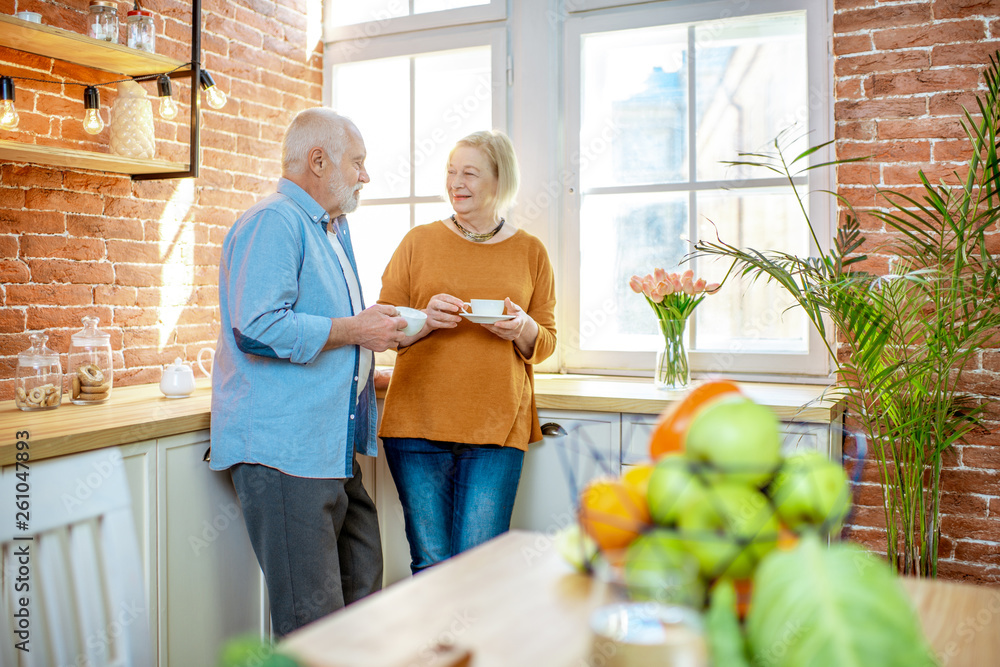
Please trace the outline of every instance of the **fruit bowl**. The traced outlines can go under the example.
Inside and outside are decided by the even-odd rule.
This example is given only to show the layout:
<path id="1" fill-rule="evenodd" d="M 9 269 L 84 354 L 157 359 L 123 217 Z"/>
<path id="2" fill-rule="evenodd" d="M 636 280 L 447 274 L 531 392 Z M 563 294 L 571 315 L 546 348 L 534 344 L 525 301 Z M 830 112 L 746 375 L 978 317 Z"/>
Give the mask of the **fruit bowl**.
<path id="1" fill-rule="evenodd" d="M 651 450 L 657 461 L 632 467 L 619 477 L 608 475 L 592 479 L 577 495 L 580 533 L 590 539 L 601 557 L 580 562 L 593 563 L 589 570 L 635 600 L 648 600 L 704 607 L 710 588 L 719 580 L 749 581 L 761 561 L 773 551 L 794 546 L 803 533 L 816 533 L 825 538 L 836 538 L 852 509 L 852 489 L 846 469 L 815 450 L 782 455 L 778 420 L 770 410 L 730 391 L 692 413 L 679 441 L 681 448 L 666 451 L 654 432 Z M 864 464 L 865 440 L 861 434 L 842 430 L 842 436 L 854 438 L 859 455 L 852 475 L 857 482 Z M 696 563 L 697 576 L 691 576 L 691 560 Z"/>

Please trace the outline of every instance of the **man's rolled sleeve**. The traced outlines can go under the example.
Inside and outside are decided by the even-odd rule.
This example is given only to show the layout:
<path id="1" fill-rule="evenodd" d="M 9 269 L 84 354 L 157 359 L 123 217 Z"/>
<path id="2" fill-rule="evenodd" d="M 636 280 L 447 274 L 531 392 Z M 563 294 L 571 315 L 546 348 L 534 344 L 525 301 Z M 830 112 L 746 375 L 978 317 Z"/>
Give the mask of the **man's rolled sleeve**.
<path id="1" fill-rule="evenodd" d="M 298 298 L 298 274 L 302 259 L 302 241 L 295 232 L 297 228 L 279 215 L 261 214 L 253 223 L 253 233 L 243 235 L 233 246 L 230 256 L 240 260 L 230 265 L 229 288 L 230 319 L 237 345 L 242 352 L 270 358 L 284 358 L 296 363 L 308 363 L 315 360 L 327 341 L 331 324 L 330 318 L 293 311 Z"/>

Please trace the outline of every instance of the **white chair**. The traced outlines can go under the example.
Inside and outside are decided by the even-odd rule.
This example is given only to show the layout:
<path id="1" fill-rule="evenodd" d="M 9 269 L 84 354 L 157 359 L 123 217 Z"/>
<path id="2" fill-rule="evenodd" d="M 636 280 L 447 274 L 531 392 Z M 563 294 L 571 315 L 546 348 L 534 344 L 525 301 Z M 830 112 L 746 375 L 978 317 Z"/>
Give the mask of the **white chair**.
<path id="1" fill-rule="evenodd" d="M 121 455 L 116 449 L 103 450 L 27 463 L 27 470 L 6 465 L 0 472 L 0 545 L 3 551 L 0 572 L 0 665 L 6 667 L 48 667 L 58 665 L 78 667 L 150 667 L 153 661 L 140 556 L 130 506 L 130 496 Z M 17 506 L 27 485 L 29 490 L 28 529 L 20 525 Z M 27 637 L 28 653 L 15 647 Z"/>

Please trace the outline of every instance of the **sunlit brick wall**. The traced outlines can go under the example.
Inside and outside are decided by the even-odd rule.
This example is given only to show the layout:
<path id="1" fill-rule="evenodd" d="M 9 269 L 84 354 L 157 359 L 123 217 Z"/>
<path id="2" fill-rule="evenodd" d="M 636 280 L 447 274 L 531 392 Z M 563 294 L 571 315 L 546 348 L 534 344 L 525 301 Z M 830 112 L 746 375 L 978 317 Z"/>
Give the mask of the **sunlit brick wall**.
<path id="1" fill-rule="evenodd" d="M 962 108 L 976 109 L 976 91 L 981 89 L 983 69 L 1000 46 L 1000 4 L 995 0 L 941 0 L 927 1 L 834 0 L 835 112 L 838 158 L 872 155 L 872 159 L 838 168 L 838 191 L 860 210 L 884 203 L 876 197 L 876 188 L 890 188 L 919 198 L 921 189 L 917 174 L 922 169 L 933 183 L 952 176 L 969 159 L 970 149 L 961 126 Z M 942 481 L 942 533 L 939 568 L 942 577 L 1000 584 L 1000 402 L 1000 349 L 979 350 L 964 377 L 965 389 L 994 400 L 981 430 L 946 455 Z M 885 522 L 876 467 L 868 465 L 856 497 L 860 505 L 849 537 L 885 552 Z M 873 247 L 889 238 L 883 225 L 871 215 L 861 215 L 862 227 Z M 868 267 L 885 271 L 889 258 L 874 254 Z M 988 234 L 992 253 L 1000 253 L 1000 228 Z"/>
<path id="2" fill-rule="evenodd" d="M 192 361 L 202 347 L 214 345 L 218 330 L 217 270 L 222 239 L 237 216 L 261 195 L 271 191 L 280 172 L 280 140 L 287 123 L 298 110 L 321 103 L 321 0 L 202 0 L 202 63 L 230 98 L 223 110 L 210 109 L 202 99 L 201 174 L 197 179 L 138 181 L 112 173 L 60 169 L 31 164 L 0 162 L 0 399 L 12 399 L 17 353 L 29 347 L 28 332 L 46 330 L 51 348 L 65 354 L 83 315 L 97 315 L 115 350 L 116 385 L 159 381 L 161 365 L 179 356 Z M 16 132 L 0 132 L 0 139 L 108 152 L 109 128 L 93 138 L 82 131 L 82 87 L 61 84 L 16 81 L 16 99 L 21 121 Z M 0 47 L 0 74 L 58 81 L 107 82 L 121 77 Z M 157 52 L 186 62 L 190 57 L 191 3 L 171 0 L 143 0 L 143 7 L 156 14 Z M 187 79 L 175 79 L 173 89 L 182 109 L 175 123 L 163 121 L 154 112 L 158 158 L 187 163 L 190 86 Z M 33 0 L 0 0 L 0 13 L 39 11 L 44 24 L 86 34 L 87 0 L 44 2 Z M 107 124 L 116 87 L 100 87 L 103 118 Z M 131 3 L 122 1 L 118 10 L 122 25 Z M 144 90 L 155 97 L 155 83 L 147 83 Z"/>

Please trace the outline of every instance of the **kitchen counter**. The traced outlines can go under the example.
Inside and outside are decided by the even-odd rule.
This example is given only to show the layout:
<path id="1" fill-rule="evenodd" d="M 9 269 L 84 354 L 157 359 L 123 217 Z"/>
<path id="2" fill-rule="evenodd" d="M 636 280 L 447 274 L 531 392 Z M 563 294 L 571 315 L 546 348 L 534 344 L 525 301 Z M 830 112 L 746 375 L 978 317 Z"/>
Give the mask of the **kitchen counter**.
<path id="1" fill-rule="evenodd" d="M 55 410 L 30 412 L 21 411 L 9 400 L 0 404 L 0 465 L 8 465 L 16 460 L 18 433 L 29 432 L 30 459 L 35 460 L 207 429 L 210 425 L 211 386 L 209 379 L 199 379 L 193 396 L 182 399 L 166 399 L 155 384 L 115 387 L 107 404 L 81 406 L 73 405 L 65 395 L 63 404 Z M 546 409 L 657 414 L 685 393 L 657 390 L 649 379 L 575 375 L 541 374 L 536 377 L 536 401 L 538 408 Z M 758 383 L 740 383 L 747 396 L 774 409 L 780 419 L 828 423 L 839 416 L 841 409 L 838 401 L 823 397 L 826 386 Z"/>

